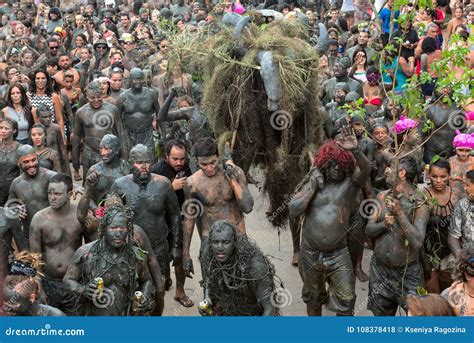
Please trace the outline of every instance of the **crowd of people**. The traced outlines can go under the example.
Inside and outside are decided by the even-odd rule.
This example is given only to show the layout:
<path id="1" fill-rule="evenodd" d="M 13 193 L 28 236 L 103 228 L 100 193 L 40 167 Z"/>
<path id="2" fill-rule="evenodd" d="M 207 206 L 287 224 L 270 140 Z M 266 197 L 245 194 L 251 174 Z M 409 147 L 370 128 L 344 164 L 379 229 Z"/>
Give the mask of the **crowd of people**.
<path id="1" fill-rule="evenodd" d="M 375 316 L 394 316 L 400 308 L 410 315 L 474 315 L 474 108 L 473 97 L 474 39 L 474 1 L 436 0 L 424 7 L 413 1 L 401 6 L 392 0 L 374 4 L 367 0 L 264 1 L 124 0 L 9 0 L 0 7 L 0 275 L 3 285 L 3 313 L 7 315 L 50 316 L 76 315 L 161 316 L 164 309 L 164 293 L 172 288 L 172 268 L 175 273 L 175 300 L 185 307 L 196 306 L 202 316 L 282 315 L 281 284 L 271 260 L 246 233 L 245 215 L 253 210 L 254 200 L 248 186 L 249 168 L 242 168 L 232 153 L 236 138 L 221 145 L 207 116 L 201 97 L 206 83 L 198 74 L 173 60 L 176 37 L 199 37 L 203 42 L 238 22 L 234 32 L 245 29 L 236 18 L 258 18 L 261 30 L 284 21 L 298 21 L 319 57 L 318 74 L 320 94 L 309 94 L 321 102 L 323 144 L 311 153 L 311 167 L 285 205 L 291 222 L 295 223 L 293 264 L 298 266 L 308 315 L 321 315 L 323 306 L 339 315 L 354 315 L 356 282 L 370 282 L 367 307 Z M 186 278 L 193 278 L 194 266 L 190 250 L 195 226 L 200 238 L 199 262 L 204 298 L 198 305 L 185 293 Z M 400 98 L 414 99 L 413 80 L 422 80 L 417 102 L 406 106 Z M 362 268 L 362 256 L 369 249 L 373 251 L 368 274 Z M 450 70 L 451 87 L 440 63 Z M 426 111 L 422 117 L 413 114 L 421 105 Z M 278 104 L 265 86 L 271 105 Z"/>

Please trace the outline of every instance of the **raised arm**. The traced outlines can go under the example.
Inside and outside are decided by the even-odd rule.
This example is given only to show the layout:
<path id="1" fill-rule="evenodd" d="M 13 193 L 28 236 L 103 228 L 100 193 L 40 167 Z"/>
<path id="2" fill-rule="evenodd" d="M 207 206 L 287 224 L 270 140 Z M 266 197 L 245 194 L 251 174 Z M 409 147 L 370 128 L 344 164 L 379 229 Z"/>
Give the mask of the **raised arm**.
<path id="1" fill-rule="evenodd" d="M 355 134 L 353 129 L 341 129 L 341 138 L 337 139 L 337 143 L 343 150 L 351 151 L 357 163 L 358 168 L 352 177 L 353 181 L 361 188 L 366 183 L 370 176 L 371 170 L 371 166 L 369 161 L 366 157 L 360 150 L 358 146 L 358 142 Z"/>
<path id="2" fill-rule="evenodd" d="M 251 212 L 253 208 L 254 201 L 252 196 L 248 188 L 245 175 L 242 169 L 234 164 L 233 161 L 227 161 L 225 167 L 225 174 L 233 190 L 237 202 L 239 207 L 242 212 L 247 214 Z"/>
<path id="3" fill-rule="evenodd" d="M 296 189 L 293 197 L 289 204 L 289 216 L 293 219 L 297 218 L 305 212 L 308 206 L 319 188 L 320 190 L 323 186 L 323 178 L 321 173 L 317 168 L 313 168 L 304 178 L 300 184 Z"/>

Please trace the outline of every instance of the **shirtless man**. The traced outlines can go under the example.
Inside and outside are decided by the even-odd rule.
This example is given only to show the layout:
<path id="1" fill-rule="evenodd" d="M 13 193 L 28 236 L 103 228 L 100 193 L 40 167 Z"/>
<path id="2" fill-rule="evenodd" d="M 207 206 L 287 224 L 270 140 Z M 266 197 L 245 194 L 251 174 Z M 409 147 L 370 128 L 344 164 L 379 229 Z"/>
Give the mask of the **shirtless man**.
<path id="1" fill-rule="evenodd" d="M 170 254 L 175 265 L 181 263 L 182 248 L 179 241 L 179 233 L 182 229 L 178 200 L 169 180 L 163 176 L 150 173 L 151 162 L 153 157 L 149 148 L 141 144 L 137 144 L 130 152 L 131 174 L 125 176 L 117 179 L 112 186 L 112 191 L 116 193 L 121 194 L 125 197 L 127 206 L 131 207 L 133 211 L 133 223 L 138 225 L 144 230 L 150 241 L 154 252 L 161 268 L 162 274 L 166 275 L 166 272 L 169 267 L 169 256 Z M 167 238 L 168 232 L 171 232 L 173 237 L 171 247 L 171 253 L 168 252 L 168 245 Z M 165 219 L 165 214 L 168 216 L 170 224 L 169 229 Z"/>
<path id="2" fill-rule="evenodd" d="M 88 176 L 92 173 L 97 173 L 99 177 L 98 181 L 91 190 L 92 198 L 97 205 L 104 198 L 105 194 L 109 192 L 115 180 L 130 173 L 130 169 L 127 162 L 121 159 L 120 158 L 120 143 L 117 137 L 111 134 L 106 134 L 101 140 L 99 149 L 102 161 L 92 166 L 89 170 L 87 176 Z"/>
<path id="3" fill-rule="evenodd" d="M 73 154 L 73 166 L 75 170 L 79 170 L 80 166 L 80 144 L 82 140 L 84 146 L 83 161 L 82 160 L 84 180 L 90 167 L 101 160 L 99 152 L 101 139 L 108 133 L 111 133 L 122 139 L 122 124 L 118 109 L 113 104 L 102 101 L 102 90 L 100 84 L 95 81 L 89 84 L 86 91 L 86 95 L 89 103 L 81 107 L 77 112 L 75 118 L 73 145 L 72 156 Z"/>
<path id="4" fill-rule="evenodd" d="M 18 157 L 18 165 L 23 173 L 13 180 L 10 188 L 9 197 L 9 202 L 17 204 L 26 207 L 26 211 L 19 214 L 19 218 L 22 222 L 25 235 L 28 239 L 31 221 L 34 215 L 39 211 L 49 206 L 47 190 L 51 179 L 56 173 L 53 171 L 39 167 L 38 157 L 33 147 L 27 145 L 23 145 L 17 149 Z"/>
<path id="5" fill-rule="evenodd" d="M 76 217 L 77 205 L 71 204 L 70 199 L 72 195 L 73 185 L 71 177 L 65 174 L 56 174 L 51 179 L 48 188 L 48 198 L 50 206 L 37 212 L 33 217 L 30 228 L 30 234 L 29 239 L 31 252 L 42 254 L 43 268 L 42 286 L 45 293 L 48 304 L 58 308 L 68 315 L 77 315 L 74 294 L 69 291 L 65 290 L 62 280 L 74 253 L 82 244 L 82 240 L 84 236 L 84 229 Z"/>
<path id="6" fill-rule="evenodd" d="M 364 154 L 359 150 L 357 138 L 351 129 L 341 129 L 342 135 L 338 141 L 329 141 L 321 147 L 316 156 L 315 163 L 316 168 L 312 169 L 289 204 L 290 218 L 297 218 L 304 213 L 305 217 L 302 228 L 302 240 L 300 253 L 299 268 L 303 283 L 303 299 L 307 305 L 307 312 L 309 316 L 320 316 L 322 312 L 322 305 L 327 303 L 328 297 L 325 282 L 329 283 L 329 302 L 326 308 L 340 315 L 352 315 L 355 302 L 355 278 L 346 239 L 350 216 L 356 204 L 354 200 L 370 176 L 370 164 Z"/>
<path id="7" fill-rule="evenodd" d="M 377 194 L 377 211 L 370 217 L 365 233 L 374 240 L 374 253 L 371 260 L 370 273 L 368 309 L 372 311 L 375 316 L 394 316 L 399 305 L 407 312 L 405 299 L 408 294 L 417 295 L 417 287 L 424 287 L 424 276 L 421 264 L 419 260 L 420 250 L 423 246 L 430 211 L 424 202 L 424 198 L 418 191 L 416 186 L 417 174 L 417 161 L 411 157 L 406 157 L 399 160 L 397 172 L 396 158 L 392 160 L 390 166 L 387 170 L 387 182 L 391 189 Z"/>
<path id="8" fill-rule="evenodd" d="M 184 189 L 186 201 L 183 205 L 184 220 L 183 222 L 184 236 L 183 259 L 186 274 L 189 278 L 194 272 L 192 260 L 190 256 L 190 246 L 195 223 L 197 224 L 201 240 L 201 251 L 206 248 L 210 227 L 218 220 L 226 220 L 237 228 L 238 234 L 246 234 L 243 214 L 251 213 L 254 202 L 248 189 L 244 172 L 237 166 L 229 159 L 225 161 L 223 166 L 219 164 L 219 160 L 216 142 L 211 138 L 203 138 L 194 145 L 194 156 L 197 160 L 200 169 L 187 179 L 187 184 Z"/>
<path id="9" fill-rule="evenodd" d="M 66 73 L 72 73 L 74 77 L 74 83 L 73 81 L 74 86 L 79 86 L 80 80 L 80 76 L 78 71 L 74 68 L 72 68 L 72 62 L 71 58 L 68 53 L 65 52 L 60 54 L 58 59 L 58 63 L 61 68 L 61 70 L 57 72 L 54 76 L 54 79 L 61 89 L 62 88 L 66 87 L 66 83 L 65 82 L 64 77 Z"/>
<path id="10" fill-rule="evenodd" d="M 132 147 L 138 144 L 142 144 L 148 147 L 154 157 L 155 146 L 153 138 L 153 130 L 156 126 L 156 116 L 160 109 L 156 92 L 148 87 L 144 87 L 144 74 L 142 70 L 138 68 L 133 68 L 130 73 L 131 88 L 122 92 L 119 97 L 118 102 L 118 108 L 124 119 L 124 128 L 126 133 L 128 150 Z"/>

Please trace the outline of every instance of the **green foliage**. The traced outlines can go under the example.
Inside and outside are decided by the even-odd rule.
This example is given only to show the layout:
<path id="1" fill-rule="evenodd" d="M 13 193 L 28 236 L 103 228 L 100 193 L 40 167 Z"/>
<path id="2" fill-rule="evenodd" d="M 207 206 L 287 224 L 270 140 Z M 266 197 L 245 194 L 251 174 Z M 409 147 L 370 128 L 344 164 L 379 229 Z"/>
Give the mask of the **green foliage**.
<path id="1" fill-rule="evenodd" d="M 338 107 L 346 110 L 348 115 L 351 117 L 359 116 L 362 120 L 365 120 L 366 116 L 366 111 L 364 107 L 363 106 L 363 98 L 359 98 L 358 100 L 352 103 L 347 103 L 342 106 Z"/>
<path id="2" fill-rule="evenodd" d="M 442 158 L 438 155 L 434 155 L 436 156 L 433 156 L 430 162 L 431 164 L 435 163 L 441 159 Z"/>
<path id="3" fill-rule="evenodd" d="M 428 295 L 428 291 L 424 288 L 420 286 L 417 286 L 416 290 L 418 295 L 420 296 L 424 296 Z"/>

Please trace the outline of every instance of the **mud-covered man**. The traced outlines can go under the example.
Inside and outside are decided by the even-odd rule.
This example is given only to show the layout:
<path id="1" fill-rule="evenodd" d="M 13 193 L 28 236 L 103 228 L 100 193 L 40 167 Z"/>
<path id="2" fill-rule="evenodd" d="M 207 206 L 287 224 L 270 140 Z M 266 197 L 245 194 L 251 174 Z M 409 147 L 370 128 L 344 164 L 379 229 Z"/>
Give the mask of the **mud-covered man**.
<path id="1" fill-rule="evenodd" d="M 254 202 L 248 188 L 244 172 L 229 159 L 223 162 L 219 161 L 218 151 L 216 142 L 211 138 L 204 138 L 196 143 L 193 148 L 200 170 L 195 173 L 187 179 L 187 183 L 184 189 L 186 200 L 183 206 L 184 219 L 183 223 L 184 235 L 184 243 L 183 256 L 185 272 L 189 278 L 194 271 L 190 253 L 190 246 L 195 223 L 197 225 L 201 239 L 201 249 L 205 248 L 211 226 L 218 220 L 226 220 L 236 227 L 238 234 L 245 234 L 244 214 L 250 213 Z"/>
<path id="2" fill-rule="evenodd" d="M 311 316 L 319 316 L 322 312 L 322 305 L 326 303 L 328 309 L 335 312 L 339 315 L 352 315 L 355 302 L 355 277 L 347 245 L 346 238 L 350 216 L 355 204 L 354 200 L 368 179 L 370 172 L 370 164 L 364 154 L 359 150 L 357 138 L 351 129 L 342 129 L 337 141 L 330 140 L 320 148 L 315 159 L 315 167 L 303 181 L 289 205 L 290 217 L 296 218 L 303 214 L 306 216 L 303 222 L 299 268 L 303 283 L 303 299 L 307 305 L 307 313 Z M 329 283 L 329 302 L 325 284 Z"/>
<path id="3" fill-rule="evenodd" d="M 133 240 L 133 214 L 131 208 L 118 204 L 106 208 L 99 230 L 100 238 L 79 248 L 74 254 L 63 280 L 65 287 L 76 295 L 78 303 L 82 304 L 81 314 L 88 316 L 125 316 L 135 313 L 145 313 L 154 309 L 154 286 L 146 263 L 147 259 L 146 252 L 140 248 Z M 137 291 L 142 293 L 141 301 L 137 302 L 134 295 Z"/>
<path id="4" fill-rule="evenodd" d="M 81 245 L 85 233 L 84 229 L 76 217 L 77 206 L 70 202 L 73 189 L 73 182 L 69 175 L 59 173 L 53 176 L 50 181 L 47 192 L 50 206 L 36 213 L 31 222 L 29 239 L 30 243 L 30 250 L 35 253 L 41 253 L 44 265 L 43 270 L 42 285 L 48 304 L 58 308 L 68 315 L 77 315 L 74 294 L 64 289 L 62 280 L 74 253 Z"/>
<path id="5" fill-rule="evenodd" d="M 417 287 L 424 287 L 424 275 L 420 261 L 420 250 L 423 245 L 430 211 L 421 192 L 417 190 L 416 182 L 417 178 L 417 161 L 411 157 L 406 157 L 399 160 L 393 159 L 386 173 L 389 190 L 378 194 L 374 207 L 375 211 L 369 220 L 365 233 L 374 240 L 374 253 L 371 260 L 369 287 L 369 297 L 368 308 L 377 316 L 394 316 L 399 305 L 405 310 L 407 310 L 405 299 L 408 294 L 417 294 Z"/>
<path id="6" fill-rule="evenodd" d="M 270 316 L 279 314 L 275 300 L 274 267 L 255 243 L 249 239 L 247 235 L 238 234 L 236 227 L 224 219 L 214 222 L 209 233 L 209 244 L 202 252 L 203 268 L 208 279 L 204 282 L 204 299 L 207 303 L 208 311 L 201 306 L 199 310 L 202 316 L 212 315 L 219 316 Z"/>

